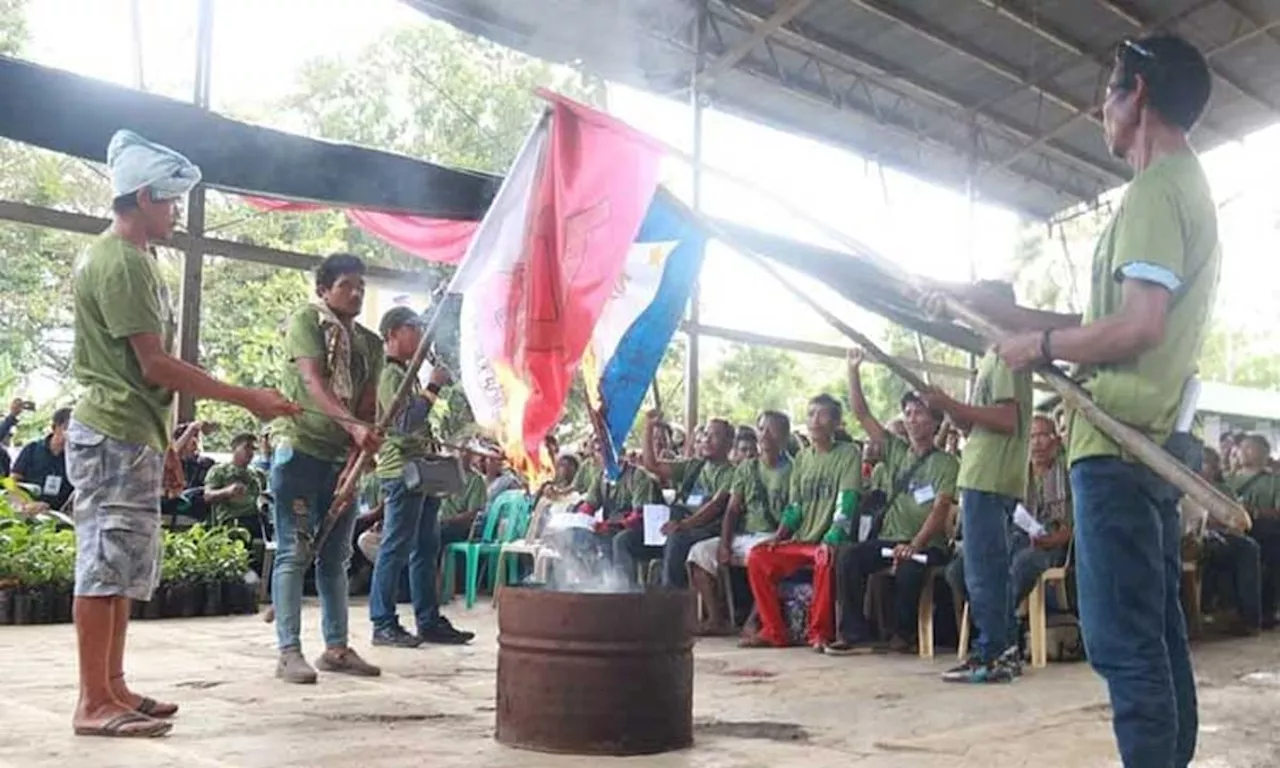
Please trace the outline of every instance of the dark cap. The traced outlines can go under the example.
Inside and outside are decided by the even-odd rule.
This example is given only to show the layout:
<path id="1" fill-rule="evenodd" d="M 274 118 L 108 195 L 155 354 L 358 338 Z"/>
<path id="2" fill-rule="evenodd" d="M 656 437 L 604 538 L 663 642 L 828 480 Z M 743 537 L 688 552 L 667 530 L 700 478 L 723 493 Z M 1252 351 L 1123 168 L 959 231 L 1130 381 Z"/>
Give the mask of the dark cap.
<path id="1" fill-rule="evenodd" d="M 380 324 L 380 333 L 385 340 L 392 331 L 407 325 L 415 325 L 423 328 L 423 321 L 421 315 L 408 306 L 396 306 L 383 315 Z"/>

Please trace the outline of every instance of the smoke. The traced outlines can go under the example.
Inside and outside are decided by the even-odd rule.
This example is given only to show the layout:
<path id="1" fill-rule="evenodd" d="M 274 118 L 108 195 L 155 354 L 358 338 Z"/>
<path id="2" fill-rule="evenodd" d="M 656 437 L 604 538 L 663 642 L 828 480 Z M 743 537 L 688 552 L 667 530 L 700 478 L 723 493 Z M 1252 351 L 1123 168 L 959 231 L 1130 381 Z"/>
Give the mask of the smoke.
<path id="1" fill-rule="evenodd" d="M 591 532 L 584 530 L 564 530 L 549 533 L 544 539 L 544 546 L 554 553 L 545 583 L 527 581 L 528 586 L 538 586 L 554 591 L 582 593 L 613 594 L 634 593 L 644 591 L 631 576 L 613 564 L 610 558 L 604 554 L 603 547 L 607 545 L 607 540 L 602 541 Z"/>

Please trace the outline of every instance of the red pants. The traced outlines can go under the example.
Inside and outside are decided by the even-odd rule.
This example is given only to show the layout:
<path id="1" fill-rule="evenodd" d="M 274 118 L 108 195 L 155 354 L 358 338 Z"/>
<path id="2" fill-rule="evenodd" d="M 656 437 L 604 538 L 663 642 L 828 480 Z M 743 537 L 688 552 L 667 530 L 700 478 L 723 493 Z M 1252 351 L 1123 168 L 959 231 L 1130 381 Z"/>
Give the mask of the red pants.
<path id="1" fill-rule="evenodd" d="M 761 626 L 760 635 L 774 646 L 783 647 L 789 645 L 788 631 L 782 612 L 778 591 L 779 582 L 806 567 L 813 567 L 813 600 L 810 609 L 807 639 L 810 646 L 832 641 L 835 634 L 835 606 L 831 594 L 833 563 L 832 549 L 818 544 L 798 543 L 783 543 L 771 548 L 766 545 L 755 547 L 750 551 L 747 562 L 748 578 L 756 605 Z"/>

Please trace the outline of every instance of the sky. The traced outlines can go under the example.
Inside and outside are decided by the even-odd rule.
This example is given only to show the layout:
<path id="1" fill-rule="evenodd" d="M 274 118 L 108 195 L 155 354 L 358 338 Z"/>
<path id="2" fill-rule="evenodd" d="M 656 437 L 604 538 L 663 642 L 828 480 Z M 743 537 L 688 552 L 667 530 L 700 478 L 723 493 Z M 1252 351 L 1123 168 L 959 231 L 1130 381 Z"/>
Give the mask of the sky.
<path id="1" fill-rule="evenodd" d="M 968 280 L 971 255 L 978 278 L 1008 278 L 1018 222 L 1015 214 L 979 203 L 971 209 L 963 195 L 887 170 L 883 186 L 876 166 L 851 153 L 710 110 L 704 118 L 704 162 L 741 177 L 798 207 L 830 228 L 857 238 L 907 269 L 945 279 Z M 393 0 L 215 0 L 212 88 L 213 107 L 253 108 L 286 95 L 301 64 L 318 55 L 353 55 L 384 32 L 397 26 L 430 23 L 424 15 Z M 1273 319 L 1280 294 L 1280 271 L 1275 258 L 1280 235 L 1268 225 L 1278 204 L 1270 186 L 1280 175 L 1280 129 L 1268 129 L 1244 141 L 1205 154 L 1216 197 L 1223 202 L 1221 228 L 1225 257 L 1218 316 L 1235 327 Z M 29 0 L 30 45 L 26 55 L 37 62 L 125 84 L 136 83 L 128 0 Z M 840 338 L 804 305 L 779 294 L 774 282 L 747 260 L 723 247 L 710 248 L 703 274 L 702 322 L 799 339 L 834 342 Z M 143 77 L 149 90 L 184 99 L 191 98 L 195 58 L 196 0 L 136 0 L 141 8 Z M 789 214 L 766 196 L 707 175 L 704 182 L 703 207 L 710 213 L 806 241 L 839 247 L 819 227 Z M 624 87 L 609 87 L 608 110 L 633 125 L 687 152 L 692 144 L 692 120 L 689 106 Z M 827 301 L 857 328 L 876 336 L 883 322 L 844 303 Z M 688 195 L 690 173 L 684 164 L 672 161 L 665 170 L 676 194 Z M 825 288 L 799 278 L 798 284 L 819 298 L 830 298 Z M 1075 245 L 1077 262 L 1088 258 L 1088 243 Z"/>

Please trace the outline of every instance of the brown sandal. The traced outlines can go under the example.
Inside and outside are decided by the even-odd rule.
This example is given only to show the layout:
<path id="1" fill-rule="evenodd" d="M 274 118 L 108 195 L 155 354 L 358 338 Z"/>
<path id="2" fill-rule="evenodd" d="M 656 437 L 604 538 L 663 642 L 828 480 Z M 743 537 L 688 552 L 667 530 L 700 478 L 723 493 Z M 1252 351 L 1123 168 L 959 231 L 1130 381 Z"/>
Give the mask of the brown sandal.
<path id="1" fill-rule="evenodd" d="M 173 727 L 172 723 L 154 719 L 135 711 L 121 713 L 99 726 L 73 726 L 75 735 L 114 738 L 156 738 L 167 734 Z M 126 726 L 144 723 L 144 727 L 132 728 Z"/>
<path id="2" fill-rule="evenodd" d="M 140 702 L 135 708 L 137 712 L 150 717 L 160 719 L 166 719 L 175 716 L 179 710 L 179 705 L 175 703 L 161 702 L 146 696 L 142 696 Z"/>

